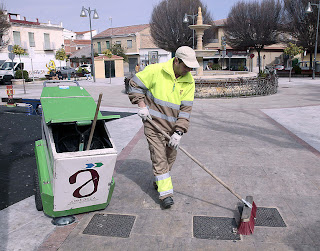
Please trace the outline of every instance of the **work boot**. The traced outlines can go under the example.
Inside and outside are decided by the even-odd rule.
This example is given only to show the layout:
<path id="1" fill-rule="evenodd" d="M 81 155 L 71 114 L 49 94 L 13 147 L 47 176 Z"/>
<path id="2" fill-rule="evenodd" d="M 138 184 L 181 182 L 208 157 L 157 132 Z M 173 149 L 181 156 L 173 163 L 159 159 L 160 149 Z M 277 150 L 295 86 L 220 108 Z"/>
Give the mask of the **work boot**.
<path id="1" fill-rule="evenodd" d="M 170 197 L 166 197 L 166 198 L 162 200 L 162 204 L 165 209 L 167 209 L 171 207 L 171 205 L 175 204 L 174 203 L 173 199 Z"/>

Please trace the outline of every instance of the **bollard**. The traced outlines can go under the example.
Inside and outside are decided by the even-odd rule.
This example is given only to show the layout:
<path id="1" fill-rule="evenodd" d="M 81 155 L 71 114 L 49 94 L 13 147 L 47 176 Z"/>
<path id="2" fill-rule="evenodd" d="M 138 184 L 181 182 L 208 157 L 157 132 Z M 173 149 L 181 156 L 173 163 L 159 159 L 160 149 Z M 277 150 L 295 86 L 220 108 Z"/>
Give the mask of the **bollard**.
<path id="1" fill-rule="evenodd" d="M 16 105 L 13 100 L 14 90 L 13 91 L 13 86 L 11 85 L 7 85 L 6 88 L 7 94 L 8 96 L 7 107 L 15 107 Z"/>

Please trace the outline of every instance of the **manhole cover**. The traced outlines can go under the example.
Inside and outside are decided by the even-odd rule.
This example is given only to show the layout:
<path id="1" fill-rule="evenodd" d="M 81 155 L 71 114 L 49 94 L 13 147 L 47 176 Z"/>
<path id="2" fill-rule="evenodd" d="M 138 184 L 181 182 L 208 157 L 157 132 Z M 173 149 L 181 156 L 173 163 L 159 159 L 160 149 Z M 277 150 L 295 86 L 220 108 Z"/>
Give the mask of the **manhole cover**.
<path id="1" fill-rule="evenodd" d="M 258 207 L 257 209 L 257 213 L 256 217 L 255 226 L 275 227 L 287 227 L 283 219 L 280 214 L 276 208 L 270 208 Z"/>
<path id="2" fill-rule="evenodd" d="M 83 234 L 95 235 L 104 236 L 119 237 L 124 238 L 128 238 L 129 236 L 135 220 L 135 216 L 126 215 L 108 214 L 95 214 L 83 232 Z"/>
<path id="3" fill-rule="evenodd" d="M 217 217 L 197 216 L 193 216 L 193 234 L 195 238 L 205 239 L 220 240 L 240 240 L 240 236 L 237 232 L 237 226 L 236 222 L 234 218 Z"/>

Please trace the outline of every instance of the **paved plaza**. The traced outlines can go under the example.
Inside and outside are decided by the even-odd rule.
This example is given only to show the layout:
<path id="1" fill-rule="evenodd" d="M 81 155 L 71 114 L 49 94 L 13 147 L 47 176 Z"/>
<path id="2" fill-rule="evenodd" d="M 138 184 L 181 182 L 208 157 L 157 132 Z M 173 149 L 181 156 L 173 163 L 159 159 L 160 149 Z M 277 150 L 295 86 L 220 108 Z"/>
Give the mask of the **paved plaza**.
<path id="1" fill-rule="evenodd" d="M 223 231 L 230 239 L 219 238 L 213 239 L 206 232 L 215 231 L 211 225 L 202 229 L 205 233 L 200 233 L 196 220 L 200 217 L 205 220 L 239 220 L 239 202 L 232 194 L 214 180 L 187 156 L 180 151 L 171 173 L 174 189 L 174 206 L 166 211 L 162 209 L 152 184 L 153 178 L 147 143 L 143 134 L 141 119 L 136 115 L 137 108 L 130 103 L 124 88 L 123 78 L 116 78 L 110 83 L 109 79 L 99 80 L 95 83 L 83 79 L 78 82 L 97 100 L 100 92 L 104 93 L 100 111 L 126 113 L 127 116 L 107 122 L 107 127 L 118 151 L 118 157 L 114 173 L 115 187 L 110 204 L 104 210 L 76 215 L 77 221 L 69 226 L 58 227 L 51 224 L 51 218 L 36 210 L 33 196 L 24 199 L 0 211 L 0 250 L 175 250 L 319 250 L 320 240 L 320 129 L 320 79 L 302 78 L 293 78 L 291 82 L 286 78 L 279 79 L 278 93 L 274 95 L 239 98 L 207 99 L 195 99 L 189 132 L 182 137 L 181 145 L 209 169 L 242 196 L 252 195 L 260 213 L 268 210 L 279 214 L 282 224 L 274 226 L 258 222 L 253 235 L 239 236 L 231 230 Z M 90 234 L 90 227 L 96 218 L 106 217 L 112 215 L 126 216 L 134 220 L 127 237 L 119 237 Z M 14 98 L 39 98 L 42 90 L 42 82 L 26 84 L 26 95 L 22 86 L 14 86 L 15 92 Z M 8 153 L 3 150 L 6 145 L 1 141 L 0 158 L 16 152 Z M 0 86 L 0 97 L 6 97 L 6 86 Z M 14 117 L 11 112 L 6 110 L 0 116 Z M 2 126 L 0 132 L 6 134 Z M 39 123 L 39 119 L 35 119 L 34 123 Z M 265 220 L 271 220 L 274 214 Z M 27 135 L 28 131 L 22 132 Z"/>

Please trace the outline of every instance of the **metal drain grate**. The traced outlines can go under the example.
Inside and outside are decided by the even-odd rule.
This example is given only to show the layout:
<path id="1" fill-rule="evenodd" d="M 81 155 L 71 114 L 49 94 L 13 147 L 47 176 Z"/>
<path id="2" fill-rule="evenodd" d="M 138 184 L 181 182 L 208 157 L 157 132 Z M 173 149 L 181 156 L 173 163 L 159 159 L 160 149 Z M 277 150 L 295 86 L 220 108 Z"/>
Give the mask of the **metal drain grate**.
<path id="1" fill-rule="evenodd" d="M 259 207 L 258 206 L 257 211 L 255 226 L 274 227 L 287 227 L 283 219 L 280 214 L 276 208 L 269 208 Z"/>
<path id="2" fill-rule="evenodd" d="M 237 226 L 236 222 L 234 218 L 217 217 L 197 216 L 193 216 L 193 234 L 195 238 L 205 239 L 220 240 L 240 240 L 240 236 L 237 232 Z"/>
<path id="3" fill-rule="evenodd" d="M 129 237 L 136 217 L 134 216 L 124 215 L 110 214 L 104 215 L 106 214 L 95 214 L 83 232 L 83 234 L 106 236 L 116 237 L 127 238 Z"/>

